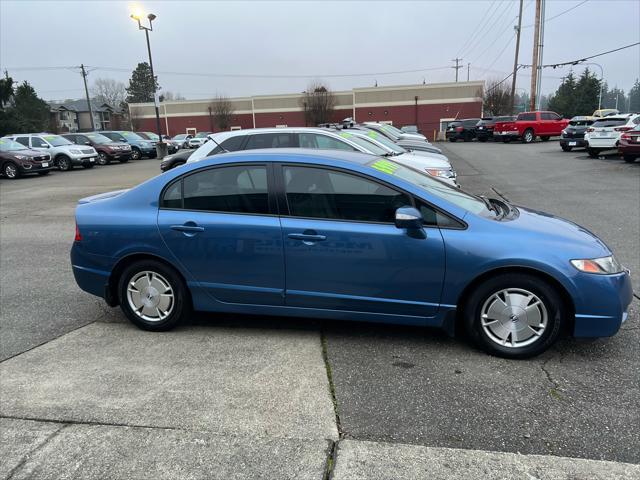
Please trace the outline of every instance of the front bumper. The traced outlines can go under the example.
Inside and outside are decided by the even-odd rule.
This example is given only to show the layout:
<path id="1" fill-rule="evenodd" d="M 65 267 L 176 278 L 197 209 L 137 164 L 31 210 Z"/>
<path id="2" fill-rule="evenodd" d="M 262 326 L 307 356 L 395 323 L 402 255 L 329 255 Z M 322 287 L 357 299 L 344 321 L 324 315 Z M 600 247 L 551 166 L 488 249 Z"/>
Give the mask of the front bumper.
<path id="1" fill-rule="evenodd" d="M 574 298 L 576 311 L 575 316 L 574 337 L 604 337 L 616 334 L 623 322 L 627 319 L 628 309 L 633 297 L 633 291 L 629 271 L 613 275 L 597 275 L 577 272 L 575 285 L 578 289 L 577 298 Z"/>
<path id="2" fill-rule="evenodd" d="M 55 169 L 55 167 L 52 160 L 48 160 L 43 162 L 23 163 L 17 164 L 20 172 L 24 174 L 42 172 L 49 171 Z M 43 166 L 45 163 L 47 166 Z"/>
<path id="3" fill-rule="evenodd" d="M 70 157 L 72 165 L 92 165 L 96 163 L 97 157 L 97 153 L 95 154 L 85 154 L 72 156 Z"/>

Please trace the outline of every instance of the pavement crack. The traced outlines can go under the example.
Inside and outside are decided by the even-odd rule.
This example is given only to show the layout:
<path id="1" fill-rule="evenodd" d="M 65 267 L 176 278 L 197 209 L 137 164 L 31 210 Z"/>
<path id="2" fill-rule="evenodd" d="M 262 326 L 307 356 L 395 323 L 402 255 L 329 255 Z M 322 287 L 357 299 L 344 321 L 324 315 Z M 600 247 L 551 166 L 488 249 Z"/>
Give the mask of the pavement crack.
<path id="1" fill-rule="evenodd" d="M 332 480 L 335 467 L 336 463 L 337 450 L 338 444 L 340 440 L 336 441 L 329 441 L 329 448 L 327 453 L 327 457 L 323 476 L 323 480 Z"/>
<path id="2" fill-rule="evenodd" d="M 564 399 L 560 393 L 560 386 L 559 382 L 554 379 L 550 371 L 548 370 L 547 365 L 554 357 L 553 356 L 543 362 L 540 366 L 541 369 L 544 373 L 548 381 L 552 386 L 549 390 L 549 394 L 554 398 L 558 400 Z"/>
<path id="3" fill-rule="evenodd" d="M 184 430 L 176 427 L 163 426 L 143 425 L 112 422 L 87 421 L 83 421 L 68 419 L 60 420 L 56 419 L 22 416 L 4 415 L 0 415 L 0 418 L 5 418 L 7 419 L 33 421 L 47 423 L 60 424 L 65 426 L 78 425 L 100 426 L 134 428 L 178 431 L 182 431 Z"/>
<path id="4" fill-rule="evenodd" d="M 61 427 L 56 430 L 46 437 L 43 442 L 33 449 L 26 454 L 24 456 L 20 461 L 7 475 L 6 480 L 11 480 L 14 476 L 26 463 L 30 457 L 45 447 L 54 438 L 60 434 L 63 430 L 69 426 L 69 424 L 63 423 Z"/>
<path id="5" fill-rule="evenodd" d="M 345 434 L 342 428 L 339 412 L 336 391 L 333 379 L 332 369 L 330 363 L 328 356 L 328 351 L 327 338 L 323 330 L 321 332 L 321 339 L 322 355 L 327 375 L 331 399 L 333 404 L 336 425 L 338 432 L 339 438 L 343 438 Z"/>

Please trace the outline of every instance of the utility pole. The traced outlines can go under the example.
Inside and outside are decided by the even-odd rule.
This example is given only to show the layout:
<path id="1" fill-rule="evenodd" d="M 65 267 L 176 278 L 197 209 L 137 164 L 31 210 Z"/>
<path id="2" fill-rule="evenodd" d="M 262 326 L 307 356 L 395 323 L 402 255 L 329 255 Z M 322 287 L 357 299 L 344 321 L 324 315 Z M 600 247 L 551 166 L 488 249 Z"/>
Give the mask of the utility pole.
<path id="1" fill-rule="evenodd" d="M 520 0 L 519 5 L 519 9 L 518 24 L 516 28 L 516 43 L 514 63 L 512 78 L 511 96 L 512 104 L 512 113 L 516 112 L 515 111 L 515 98 L 516 82 L 516 78 L 518 67 L 518 61 L 521 31 L 522 16 L 523 10 L 523 0 Z"/>
<path id="2" fill-rule="evenodd" d="M 456 72 L 455 75 L 455 82 L 458 82 L 458 72 L 460 68 L 463 68 L 461 64 L 460 66 L 460 61 L 464 59 L 461 58 L 456 58 L 451 60 L 451 61 L 455 62 L 455 66 L 450 67 L 453 68 L 454 68 Z"/>
<path id="3" fill-rule="evenodd" d="M 542 76 L 543 54 L 544 45 L 545 23 L 545 14 L 546 0 L 540 0 L 541 4 L 540 25 L 538 53 L 538 69 L 537 80 L 536 93 L 537 91 L 536 100 L 536 105 L 535 109 L 540 110 L 541 106 L 542 88 L 541 90 Z"/>
<path id="4" fill-rule="evenodd" d="M 471 81 L 470 80 L 470 63 L 468 63 L 467 66 L 467 82 Z"/>
<path id="5" fill-rule="evenodd" d="M 80 67 L 81 70 L 81 74 L 83 78 L 86 97 L 89 113 L 90 118 L 91 126 L 90 130 L 92 131 L 95 129 L 94 120 L 91 102 L 89 95 L 86 76 L 88 75 L 83 64 L 82 63 Z M 79 123 L 78 126 L 79 128 Z"/>
<path id="6" fill-rule="evenodd" d="M 533 55 L 532 60 L 532 71 L 530 91 L 530 103 L 529 110 L 531 111 L 535 110 L 537 93 L 536 89 L 538 84 L 537 80 L 539 60 L 539 47 L 540 27 L 541 5 L 541 0 L 536 0 L 535 22 L 534 27 Z"/>

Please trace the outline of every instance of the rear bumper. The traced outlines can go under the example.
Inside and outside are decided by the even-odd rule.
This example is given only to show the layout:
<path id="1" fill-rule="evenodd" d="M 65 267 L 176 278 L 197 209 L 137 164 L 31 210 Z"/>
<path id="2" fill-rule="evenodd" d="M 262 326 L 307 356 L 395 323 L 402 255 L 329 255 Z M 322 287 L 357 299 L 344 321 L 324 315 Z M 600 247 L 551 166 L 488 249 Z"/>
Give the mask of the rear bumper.
<path id="1" fill-rule="evenodd" d="M 625 141 L 621 140 L 618 146 L 618 150 L 620 154 L 625 155 L 640 155 L 640 143 L 631 144 Z"/>
<path id="2" fill-rule="evenodd" d="M 618 144 L 618 138 L 588 138 L 587 141 L 588 147 L 592 148 L 607 149 L 613 149 L 617 148 Z"/>
<path id="3" fill-rule="evenodd" d="M 560 141 L 559 142 L 561 146 L 582 147 L 583 147 L 587 146 L 587 142 L 583 138 L 579 138 L 561 137 Z"/>

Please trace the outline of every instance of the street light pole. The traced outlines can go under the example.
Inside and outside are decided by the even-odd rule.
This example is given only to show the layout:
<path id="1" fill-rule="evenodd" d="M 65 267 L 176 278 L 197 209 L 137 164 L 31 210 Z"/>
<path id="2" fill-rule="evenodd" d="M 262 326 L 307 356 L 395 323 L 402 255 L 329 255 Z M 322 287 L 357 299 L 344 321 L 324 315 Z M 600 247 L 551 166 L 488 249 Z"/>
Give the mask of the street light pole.
<path id="1" fill-rule="evenodd" d="M 601 108 L 602 97 L 603 85 L 604 80 L 603 79 L 604 75 L 603 74 L 603 68 L 600 64 L 592 62 L 587 62 L 589 63 L 583 63 L 583 65 L 591 65 L 599 67 L 601 71 L 599 94 L 598 105 L 598 110 L 602 109 Z"/>
<path id="2" fill-rule="evenodd" d="M 155 78 L 152 59 L 152 55 L 150 46 L 149 31 L 153 31 L 152 25 L 152 21 L 156 19 L 156 15 L 151 13 L 146 16 L 149 21 L 149 27 L 142 25 L 141 20 L 142 15 L 138 13 L 134 13 L 130 17 L 137 21 L 139 30 L 144 30 L 145 32 L 147 46 L 152 80 L 154 88 L 154 102 L 157 134 L 159 139 L 156 145 L 157 157 L 160 159 L 167 155 L 167 146 L 162 137 L 159 109 L 159 101 L 156 88 L 155 87 Z"/>

